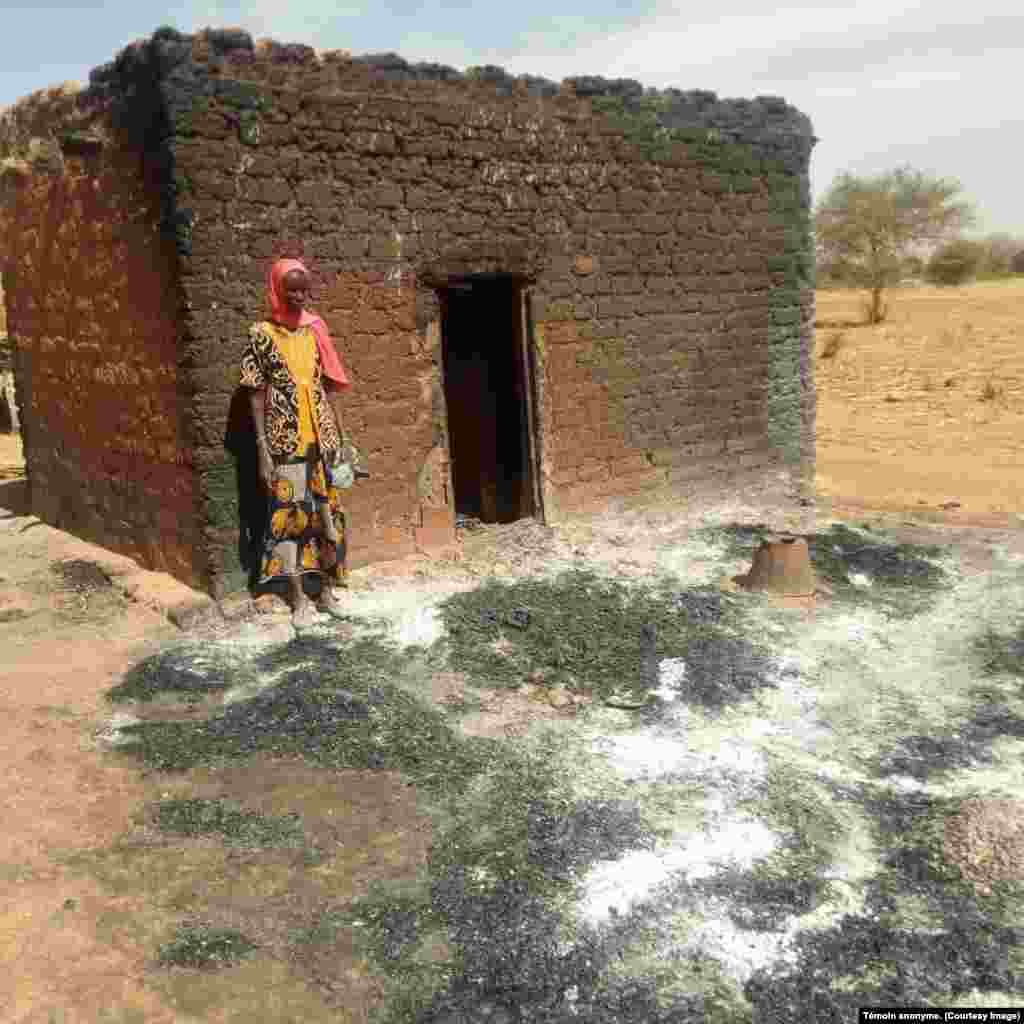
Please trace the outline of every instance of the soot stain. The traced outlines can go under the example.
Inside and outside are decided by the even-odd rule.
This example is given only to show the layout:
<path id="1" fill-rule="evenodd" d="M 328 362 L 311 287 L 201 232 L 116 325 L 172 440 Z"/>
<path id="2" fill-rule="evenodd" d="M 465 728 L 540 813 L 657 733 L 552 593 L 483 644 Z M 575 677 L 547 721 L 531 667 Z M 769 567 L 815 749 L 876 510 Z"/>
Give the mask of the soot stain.
<path id="1" fill-rule="evenodd" d="M 678 695 L 684 702 L 699 705 L 709 712 L 717 712 L 748 698 L 759 689 L 774 688 L 777 684 L 768 678 L 777 660 L 765 649 L 740 638 L 725 636 L 708 636 L 698 635 L 687 645 L 685 654 L 686 674 Z"/>
<path id="2" fill-rule="evenodd" d="M 794 1020 L 811 1020 L 825 1024 L 839 1024 L 856 1018 L 859 1005 L 928 1005 L 937 999 L 951 999 L 973 990 L 1014 990 L 1017 981 L 1008 966 L 1007 947 L 1019 942 L 1021 930 L 998 927 L 975 914 L 952 920 L 940 934 L 917 934 L 899 929 L 866 915 L 850 915 L 834 928 L 796 937 L 797 965 L 783 972 L 756 971 L 744 987 L 744 994 L 755 1009 L 756 1020 L 780 1024 Z M 840 977 L 860 978 L 850 990 L 837 991 L 831 982 Z"/>
<path id="3" fill-rule="evenodd" d="M 138 756 L 151 767 L 164 771 L 183 771 L 200 764 L 212 765 L 257 754 L 297 754 L 326 767 L 398 770 L 425 787 L 456 791 L 487 766 L 494 741 L 461 737 L 447 725 L 442 711 L 424 704 L 392 682 L 407 666 L 399 651 L 372 638 L 342 645 L 314 639 L 261 654 L 253 663 L 210 667 L 171 652 L 156 667 L 157 679 L 134 678 L 114 689 L 138 694 L 140 688 L 201 689 L 240 685 L 271 675 L 278 678 L 264 691 L 226 707 L 209 717 L 189 722 L 144 722 L 124 727 L 122 753 Z"/>
<path id="4" fill-rule="evenodd" d="M 98 565 L 87 560 L 77 559 L 53 561 L 49 568 L 61 581 L 64 586 L 80 593 L 87 593 L 109 589 L 112 585 L 110 578 Z"/>
<path id="5" fill-rule="evenodd" d="M 624 686 L 639 692 L 657 687 L 657 674 L 649 671 L 656 658 L 684 657 L 694 638 L 718 634 L 727 615 L 734 618 L 740 614 L 740 602 L 699 589 L 681 592 L 666 580 L 650 587 L 630 587 L 588 571 L 572 570 L 553 580 L 527 580 L 509 584 L 492 580 L 473 591 L 450 596 L 440 607 L 447 633 L 445 643 L 451 666 L 486 686 L 518 687 L 531 672 L 540 671 L 547 685 L 563 685 L 573 691 L 587 691 L 602 699 Z"/>
<path id="6" fill-rule="evenodd" d="M 145 658 L 126 672 L 119 683 L 108 691 L 106 699 L 112 703 L 131 701 L 151 701 L 160 693 L 181 694 L 187 700 L 191 698 L 198 700 L 208 694 L 225 690 L 241 681 L 248 681 L 249 675 L 237 665 L 232 665 L 226 658 L 219 659 L 216 667 L 198 662 L 195 649 L 185 646 L 168 648 Z"/>
<path id="7" fill-rule="evenodd" d="M 880 754 L 869 767 L 876 778 L 902 774 L 923 783 L 950 773 L 994 762 L 989 747 L 1003 737 L 1024 738 L 1024 718 L 1009 708 L 999 694 L 982 689 L 973 691 L 977 701 L 970 715 L 947 735 L 919 734 L 894 740 L 894 749 Z"/>
<path id="8" fill-rule="evenodd" d="M 778 931 L 789 917 L 808 913 L 821 902 L 828 883 L 819 877 L 801 877 L 767 876 L 760 873 L 729 869 L 709 879 L 703 879 L 693 883 L 693 890 L 728 900 L 728 916 L 737 927 L 755 931 Z"/>
<path id="9" fill-rule="evenodd" d="M 698 589 L 683 590 L 675 596 L 675 602 L 678 609 L 686 618 L 689 622 L 699 625 L 716 625 L 721 622 L 725 611 L 722 592 Z"/>
<path id="10" fill-rule="evenodd" d="M 410 954 L 432 922 L 429 902 L 414 895 L 405 895 L 389 891 L 386 886 L 372 886 L 367 896 L 341 906 L 327 908 L 318 915 L 311 931 L 313 941 L 331 939 L 340 930 L 360 929 L 364 947 L 376 959 L 392 967 Z"/>
<path id="11" fill-rule="evenodd" d="M 638 807 L 628 800 L 590 800 L 580 802 L 567 813 L 543 801 L 532 801 L 527 810 L 527 853 L 533 862 L 544 867 L 552 877 L 567 880 L 590 864 L 618 856 L 629 849 L 653 847 L 654 838 L 644 824 Z"/>
<path id="12" fill-rule="evenodd" d="M 849 583 L 851 573 L 862 573 L 887 586 L 910 587 L 933 587 L 942 583 L 946 575 L 943 569 L 933 564 L 928 559 L 941 557 L 949 550 L 949 546 L 888 543 L 880 538 L 869 537 L 842 524 L 834 524 L 827 533 L 808 535 L 807 540 L 812 562 L 835 581 Z"/>

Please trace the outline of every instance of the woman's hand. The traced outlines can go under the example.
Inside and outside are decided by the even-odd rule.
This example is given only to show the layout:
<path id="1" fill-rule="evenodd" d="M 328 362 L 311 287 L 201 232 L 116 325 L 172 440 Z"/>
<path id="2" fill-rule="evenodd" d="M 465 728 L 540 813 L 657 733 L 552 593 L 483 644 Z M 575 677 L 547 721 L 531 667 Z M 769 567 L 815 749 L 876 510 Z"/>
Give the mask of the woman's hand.
<path id="1" fill-rule="evenodd" d="M 269 491 L 274 477 L 275 469 L 274 463 L 265 439 L 260 438 L 258 442 L 258 470 L 259 478 L 264 487 Z"/>
<path id="2" fill-rule="evenodd" d="M 252 415 L 257 448 L 257 470 L 260 481 L 269 491 L 274 475 L 274 465 L 266 439 L 265 430 L 266 388 L 252 388 L 250 398 Z"/>

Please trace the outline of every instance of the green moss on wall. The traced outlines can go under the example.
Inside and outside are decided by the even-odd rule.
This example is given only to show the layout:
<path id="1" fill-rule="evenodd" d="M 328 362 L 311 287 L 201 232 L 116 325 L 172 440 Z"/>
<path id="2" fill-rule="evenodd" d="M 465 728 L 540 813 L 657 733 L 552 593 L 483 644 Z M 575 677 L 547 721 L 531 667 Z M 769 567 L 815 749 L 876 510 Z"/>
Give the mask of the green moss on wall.
<path id="1" fill-rule="evenodd" d="M 715 126 L 671 125 L 678 100 L 666 95 L 638 96 L 599 96 L 591 100 L 594 110 L 632 145 L 642 159 L 654 162 L 685 161 L 701 169 L 704 188 L 718 194 L 741 194 L 753 192 L 757 178 L 768 188 L 768 216 L 772 226 L 781 230 L 781 244 L 766 262 L 766 270 L 777 278 L 769 299 L 773 329 L 769 343 L 769 389 L 767 401 L 769 443 L 789 465 L 798 465 L 805 454 L 801 447 L 802 411 L 801 373 L 801 294 L 814 286 L 813 242 L 807 176 L 809 143 L 796 132 L 778 137 L 789 144 L 778 150 L 757 142 L 737 141 Z M 716 118 L 714 106 L 689 109 L 685 116 Z"/>

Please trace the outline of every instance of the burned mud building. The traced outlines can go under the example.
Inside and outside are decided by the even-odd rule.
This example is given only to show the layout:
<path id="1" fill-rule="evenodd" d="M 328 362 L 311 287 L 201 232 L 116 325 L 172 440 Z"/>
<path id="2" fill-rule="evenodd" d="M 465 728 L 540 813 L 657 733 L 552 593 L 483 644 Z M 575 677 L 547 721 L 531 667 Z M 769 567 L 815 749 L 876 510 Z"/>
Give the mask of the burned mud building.
<path id="1" fill-rule="evenodd" d="M 637 82 L 580 77 L 558 84 L 489 67 L 466 70 L 261 42 L 233 29 L 185 36 L 163 28 L 94 72 L 87 88 L 64 86 L 34 94 L 0 114 L 0 262 L 34 515 L 219 596 L 246 586 L 248 549 L 261 515 L 248 410 L 237 385 L 248 324 L 265 315 L 264 279 L 271 258 L 293 254 L 307 260 L 314 277 L 314 308 L 324 316 L 353 376 L 345 425 L 367 454 L 371 478 L 348 492 L 353 566 L 447 544 L 457 511 L 498 522 L 533 516 L 550 523 L 613 503 L 640 504 L 725 484 L 737 474 L 790 472 L 807 487 L 814 466 L 813 273 L 808 166 L 814 140 L 808 119 L 778 98 L 720 101 L 711 92 L 643 89 Z"/>

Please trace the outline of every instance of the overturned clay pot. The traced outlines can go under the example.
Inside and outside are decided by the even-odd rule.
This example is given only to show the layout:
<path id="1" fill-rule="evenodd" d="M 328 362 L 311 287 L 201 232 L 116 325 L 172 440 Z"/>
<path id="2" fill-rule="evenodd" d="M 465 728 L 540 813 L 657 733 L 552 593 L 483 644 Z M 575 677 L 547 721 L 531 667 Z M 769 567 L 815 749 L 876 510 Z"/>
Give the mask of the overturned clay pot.
<path id="1" fill-rule="evenodd" d="M 791 597 L 812 597 L 816 592 L 817 584 L 810 561 L 808 547 L 805 539 L 800 537 L 781 536 L 764 540 L 755 553 L 751 569 L 747 574 L 736 578 L 736 582 L 745 589 L 766 591 L 780 596 Z"/>

